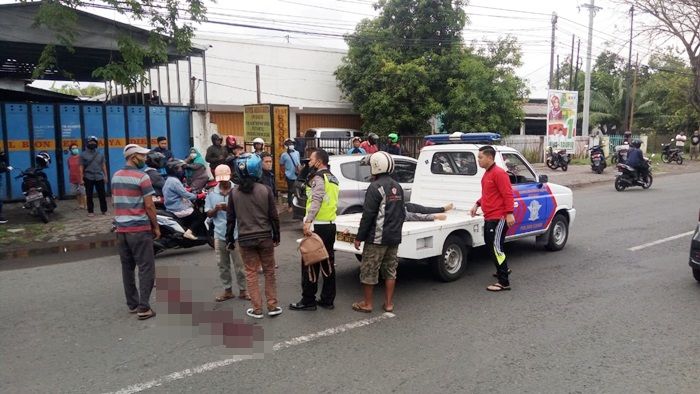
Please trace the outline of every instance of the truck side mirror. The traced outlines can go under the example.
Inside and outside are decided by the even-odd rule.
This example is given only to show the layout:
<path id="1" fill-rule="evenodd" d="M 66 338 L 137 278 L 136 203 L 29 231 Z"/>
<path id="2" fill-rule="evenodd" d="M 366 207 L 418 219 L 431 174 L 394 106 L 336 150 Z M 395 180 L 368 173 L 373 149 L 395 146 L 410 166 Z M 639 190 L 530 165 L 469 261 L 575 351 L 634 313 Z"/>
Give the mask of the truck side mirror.
<path id="1" fill-rule="evenodd" d="M 547 183 L 548 181 L 548 176 L 546 175 L 539 175 L 538 179 L 538 183 Z"/>

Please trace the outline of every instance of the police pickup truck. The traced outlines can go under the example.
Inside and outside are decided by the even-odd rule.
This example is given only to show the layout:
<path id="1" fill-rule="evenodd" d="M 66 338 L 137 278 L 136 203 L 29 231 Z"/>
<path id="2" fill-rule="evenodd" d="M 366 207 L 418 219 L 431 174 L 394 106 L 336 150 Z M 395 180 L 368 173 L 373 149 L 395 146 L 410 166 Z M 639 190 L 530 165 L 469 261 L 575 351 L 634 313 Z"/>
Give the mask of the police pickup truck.
<path id="1" fill-rule="evenodd" d="M 436 278 L 443 281 L 457 280 L 466 270 L 469 249 L 484 245 L 484 216 L 470 217 L 469 210 L 481 196 L 481 179 L 486 171 L 477 165 L 478 149 L 485 144 L 495 144 L 501 139 L 498 133 L 454 133 L 449 135 L 426 136 L 426 146 L 420 151 L 410 202 L 436 208 L 453 202 L 455 209 L 447 213 L 447 220 L 430 222 L 404 222 L 402 232 L 402 242 L 397 253 L 400 258 L 410 260 L 428 260 L 432 265 Z M 548 183 L 546 175 L 537 175 L 525 158 L 516 150 L 507 146 L 494 145 L 496 152 L 495 163 L 507 171 L 513 187 L 515 224 L 507 232 L 507 241 L 528 237 L 536 237 L 536 244 L 552 251 L 561 250 L 566 245 L 570 226 L 575 218 L 572 190 L 566 187 Z M 359 227 L 361 214 L 338 215 L 336 222 L 337 229 L 335 250 L 360 255 L 361 251 L 355 249 L 353 243 Z"/>

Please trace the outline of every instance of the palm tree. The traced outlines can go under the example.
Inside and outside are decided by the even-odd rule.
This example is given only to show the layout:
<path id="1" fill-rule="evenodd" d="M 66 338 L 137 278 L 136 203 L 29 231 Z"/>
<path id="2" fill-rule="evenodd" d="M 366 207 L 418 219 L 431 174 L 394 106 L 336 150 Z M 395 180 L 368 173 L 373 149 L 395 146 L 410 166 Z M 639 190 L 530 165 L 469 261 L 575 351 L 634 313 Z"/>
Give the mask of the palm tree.
<path id="1" fill-rule="evenodd" d="M 590 123 L 597 126 L 606 134 L 611 134 L 622 133 L 622 125 L 624 124 L 625 100 L 627 93 L 624 78 L 617 78 L 613 86 L 612 93 L 610 96 L 595 90 L 591 92 L 590 113 Z M 658 112 L 658 105 L 652 98 L 651 92 L 643 86 L 636 90 L 633 104 L 632 113 L 636 121 L 641 121 L 652 118 Z"/>

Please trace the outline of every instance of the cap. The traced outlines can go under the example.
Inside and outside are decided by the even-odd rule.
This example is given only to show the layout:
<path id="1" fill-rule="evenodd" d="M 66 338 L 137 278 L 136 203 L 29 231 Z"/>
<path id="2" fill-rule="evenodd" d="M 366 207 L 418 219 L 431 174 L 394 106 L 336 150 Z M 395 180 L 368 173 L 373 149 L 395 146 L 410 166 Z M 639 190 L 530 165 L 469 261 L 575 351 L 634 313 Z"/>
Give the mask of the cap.
<path id="1" fill-rule="evenodd" d="M 144 148 L 136 144 L 129 144 L 124 147 L 123 154 L 125 158 L 127 158 L 134 154 L 142 154 L 147 155 L 150 151 L 150 150 L 146 148 Z"/>
<path id="2" fill-rule="evenodd" d="M 231 171 L 229 166 L 225 164 L 221 164 L 216 167 L 214 173 L 216 182 L 223 181 L 229 181 L 231 177 Z"/>

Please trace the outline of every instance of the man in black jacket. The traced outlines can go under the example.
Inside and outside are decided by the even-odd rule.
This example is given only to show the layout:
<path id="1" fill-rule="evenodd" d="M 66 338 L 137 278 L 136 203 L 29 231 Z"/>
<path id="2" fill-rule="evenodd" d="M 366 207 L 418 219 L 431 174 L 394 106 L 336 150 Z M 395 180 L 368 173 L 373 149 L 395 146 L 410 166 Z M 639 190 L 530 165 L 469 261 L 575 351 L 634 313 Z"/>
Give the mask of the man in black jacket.
<path id="1" fill-rule="evenodd" d="M 276 184 L 275 175 L 272 169 L 273 167 L 272 155 L 268 152 L 261 152 L 260 156 L 262 160 L 262 167 L 263 171 L 262 176 L 260 182 L 265 185 L 271 188 L 274 197 L 276 202 L 278 196 L 277 191 Z"/>
<path id="2" fill-rule="evenodd" d="M 378 277 L 380 269 L 385 280 L 385 301 L 382 309 L 387 312 L 393 312 L 393 298 L 396 276 L 398 246 L 401 242 L 402 226 L 406 216 L 403 191 L 399 183 L 392 179 L 390 175 L 394 169 L 394 161 L 390 154 L 379 151 L 370 157 L 370 172 L 375 178 L 368 188 L 365 197 L 361 222 L 354 244 L 357 250 L 364 241 L 360 279 L 363 286 L 364 300 L 353 304 L 353 309 L 360 312 L 371 313 L 373 308 L 373 288 L 378 282 Z"/>

